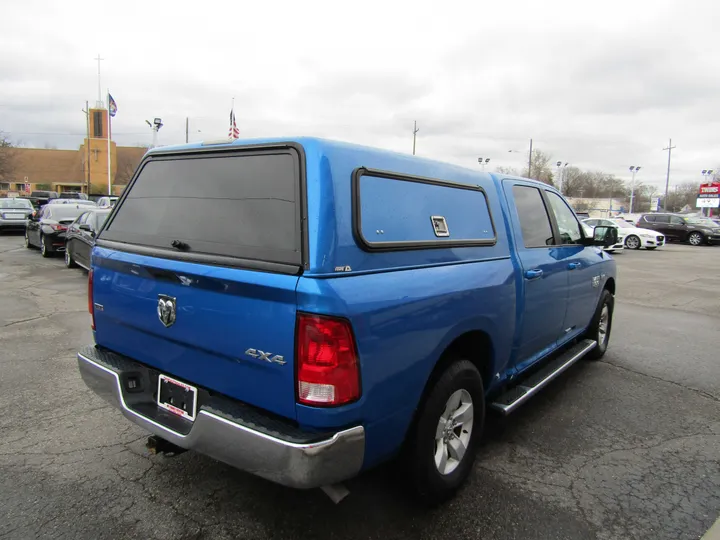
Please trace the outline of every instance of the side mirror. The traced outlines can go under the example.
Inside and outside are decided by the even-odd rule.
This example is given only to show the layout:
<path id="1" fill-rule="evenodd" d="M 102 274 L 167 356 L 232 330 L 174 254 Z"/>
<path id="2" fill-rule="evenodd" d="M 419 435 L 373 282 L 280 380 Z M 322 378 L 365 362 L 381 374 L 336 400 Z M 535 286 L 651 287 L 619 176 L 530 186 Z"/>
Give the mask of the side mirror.
<path id="1" fill-rule="evenodd" d="M 92 232 L 90 225 L 86 224 L 81 224 L 80 226 L 79 224 L 79 229 L 84 231 L 91 232 Z"/>
<path id="2" fill-rule="evenodd" d="M 618 243 L 618 232 L 616 227 L 604 226 L 596 226 L 593 232 L 593 245 L 603 247 L 609 247 Z"/>

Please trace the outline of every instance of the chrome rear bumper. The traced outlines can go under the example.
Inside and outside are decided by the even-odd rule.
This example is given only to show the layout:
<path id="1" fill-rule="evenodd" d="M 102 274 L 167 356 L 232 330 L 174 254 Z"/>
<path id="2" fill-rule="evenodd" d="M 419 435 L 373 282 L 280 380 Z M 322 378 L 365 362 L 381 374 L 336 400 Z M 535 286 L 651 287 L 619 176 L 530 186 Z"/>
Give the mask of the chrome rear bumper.
<path id="1" fill-rule="evenodd" d="M 197 451 L 237 468 L 286 486 L 304 489 L 333 484 L 354 476 L 361 470 L 364 457 L 365 435 L 363 426 L 358 426 L 338 432 L 324 440 L 301 444 L 284 440 L 233 421 L 201 407 L 187 435 L 177 432 L 139 413 L 127 406 L 120 382 L 121 369 L 103 362 L 99 355 L 93 358 L 93 348 L 87 348 L 78 354 L 79 370 L 86 385 L 102 398 L 120 410 L 125 417 L 150 432 L 180 447 Z"/>

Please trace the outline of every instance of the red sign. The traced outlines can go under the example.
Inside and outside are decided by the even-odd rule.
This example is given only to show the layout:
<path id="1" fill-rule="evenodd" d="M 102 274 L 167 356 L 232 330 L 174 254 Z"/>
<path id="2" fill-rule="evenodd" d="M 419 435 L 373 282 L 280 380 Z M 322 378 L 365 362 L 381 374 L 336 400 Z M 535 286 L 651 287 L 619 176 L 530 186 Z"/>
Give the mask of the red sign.
<path id="1" fill-rule="evenodd" d="M 699 194 L 701 196 L 705 195 L 706 196 L 710 195 L 711 196 L 717 196 L 720 192 L 720 182 L 712 182 L 714 183 L 701 184 Z"/>

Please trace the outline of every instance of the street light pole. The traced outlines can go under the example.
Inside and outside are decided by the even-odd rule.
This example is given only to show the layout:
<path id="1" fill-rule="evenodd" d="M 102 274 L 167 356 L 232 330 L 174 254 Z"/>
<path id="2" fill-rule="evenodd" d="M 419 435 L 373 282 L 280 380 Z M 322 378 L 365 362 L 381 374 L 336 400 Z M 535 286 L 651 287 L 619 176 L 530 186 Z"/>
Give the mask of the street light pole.
<path id="1" fill-rule="evenodd" d="M 632 175 L 631 187 L 630 208 L 630 213 L 633 213 L 634 194 L 635 184 L 635 174 L 642 168 L 639 166 L 630 166 L 629 170 L 631 171 Z"/>
<path id="2" fill-rule="evenodd" d="M 561 168 L 562 162 L 557 160 L 556 164 L 558 173 L 557 172 L 557 176 L 559 184 L 559 189 L 561 194 L 564 194 L 561 173 Z"/>

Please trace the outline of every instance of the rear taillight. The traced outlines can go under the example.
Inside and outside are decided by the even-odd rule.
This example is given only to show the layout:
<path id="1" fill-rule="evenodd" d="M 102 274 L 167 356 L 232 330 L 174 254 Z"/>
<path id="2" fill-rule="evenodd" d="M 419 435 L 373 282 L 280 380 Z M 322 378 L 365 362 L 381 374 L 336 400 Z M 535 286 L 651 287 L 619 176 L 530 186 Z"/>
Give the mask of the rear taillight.
<path id="1" fill-rule="evenodd" d="M 95 330 L 95 317 L 94 306 L 93 283 L 93 277 L 94 273 L 92 269 L 88 273 L 88 309 L 91 316 L 91 326 L 92 330 Z"/>
<path id="2" fill-rule="evenodd" d="M 309 405 L 334 406 L 348 403 L 357 400 L 360 396 L 360 381 L 359 366 L 352 328 L 348 320 L 307 314 L 299 314 L 297 328 L 297 346 L 296 363 L 298 402 Z"/>
<path id="3" fill-rule="evenodd" d="M 66 231 L 67 229 L 66 225 L 56 224 L 55 225 L 51 225 L 51 228 L 56 231 Z"/>

